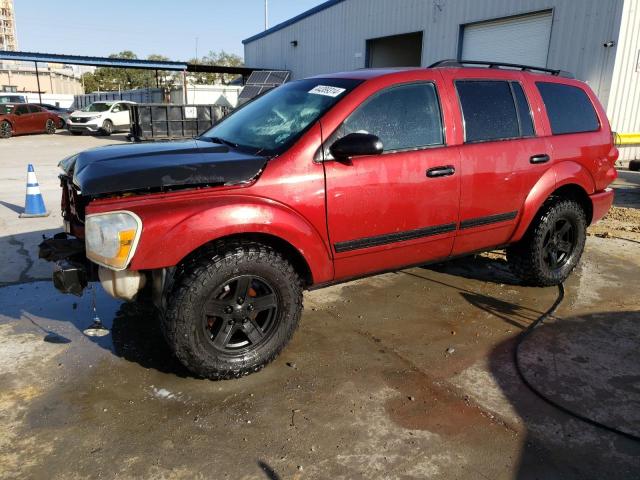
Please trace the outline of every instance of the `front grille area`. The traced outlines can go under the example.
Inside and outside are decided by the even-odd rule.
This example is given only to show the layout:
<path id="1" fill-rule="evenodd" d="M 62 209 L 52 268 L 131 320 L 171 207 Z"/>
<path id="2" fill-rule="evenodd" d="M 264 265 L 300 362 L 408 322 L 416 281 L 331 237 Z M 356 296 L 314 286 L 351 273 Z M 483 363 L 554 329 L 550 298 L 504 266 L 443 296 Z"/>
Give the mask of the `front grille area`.
<path id="1" fill-rule="evenodd" d="M 78 195 L 78 192 L 70 178 L 65 175 L 60 175 L 62 191 L 62 203 L 61 203 L 63 219 L 71 223 L 84 223 L 85 211 L 85 203 L 81 195 Z"/>
<path id="2" fill-rule="evenodd" d="M 74 123 L 87 123 L 90 119 L 91 118 L 85 117 L 70 117 L 70 120 Z"/>

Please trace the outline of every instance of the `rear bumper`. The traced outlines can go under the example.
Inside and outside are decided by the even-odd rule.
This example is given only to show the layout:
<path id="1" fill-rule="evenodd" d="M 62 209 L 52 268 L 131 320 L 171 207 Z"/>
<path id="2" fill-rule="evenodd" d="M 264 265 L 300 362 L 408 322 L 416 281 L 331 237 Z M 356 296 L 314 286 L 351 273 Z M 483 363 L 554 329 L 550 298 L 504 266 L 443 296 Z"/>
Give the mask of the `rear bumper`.
<path id="1" fill-rule="evenodd" d="M 593 210 L 592 220 L 591 223 L 595 223 L 607 214 L 612 205 L 614 198 L 614 192 L 612 188 L 606 188 L 604 191 L 590 195 L 590 198 L 592 202 Z"/>

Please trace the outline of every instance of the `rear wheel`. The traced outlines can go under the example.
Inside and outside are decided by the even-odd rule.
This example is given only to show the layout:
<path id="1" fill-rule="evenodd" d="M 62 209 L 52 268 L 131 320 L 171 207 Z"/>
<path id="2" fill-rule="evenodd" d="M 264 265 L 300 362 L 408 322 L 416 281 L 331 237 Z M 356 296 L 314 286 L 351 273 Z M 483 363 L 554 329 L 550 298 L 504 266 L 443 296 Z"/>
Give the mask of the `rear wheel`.
<path id="1" fill-rule="evenodd" d="M 534 221 L 521 241 L 507 248 L 507 259 L 511 270 L 527 284 L 538 286 L 546 286 L 557 285 L 565 280 L 578 263 L 583 252 L 586 238 L 586 216 L 582 207 L 576 202 L 572 200 L 561 200 L 547 203 Z"/>
<path id="2" fill-rule="evenodd" d="M 242 376 L 259 370 L 275 358 L 289 341 L 299 322 L 302 309 L 302 291 L 300 279 L 289 262 L 271 248 L 257 243 L 242 242 L 231 245 L 222 245 L 211 255 L 204 256 L 195 261 L 178 276 L 162 322 L 166 339 L 179 360 L 196 375 L 213 379 L 222 379 Z"/>
<path id="3" fill-rule="evenodd" d="M 9 138 L 13 135 L 13 131 L 12 126 L 8 121 L 4 121 L 0 122 L 0 138 Z"/>
<path id="4" fill-rule="evenodd" d="M 45 126 L 45 130 L 47 134 L 55 134 L 56 130 L 56 126 L 54 121 L 50 119 L 48 119 Z"/>
<path id="5" fill-rule="evenodd" d="M 108 136 L 112 134 L 114 129 L 114 124 L 108 119 L 103 122 L 103 124 L 101 128 L 101 133 L 106 136 Z"/>

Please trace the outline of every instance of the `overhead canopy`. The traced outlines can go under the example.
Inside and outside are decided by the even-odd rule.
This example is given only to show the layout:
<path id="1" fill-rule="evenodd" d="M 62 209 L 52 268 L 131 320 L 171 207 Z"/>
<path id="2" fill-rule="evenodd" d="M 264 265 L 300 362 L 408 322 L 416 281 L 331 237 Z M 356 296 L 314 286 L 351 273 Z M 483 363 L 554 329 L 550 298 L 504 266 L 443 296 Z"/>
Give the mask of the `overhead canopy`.
<path id="1" fill-rule="evenodd" d="M 5 60 L 82 65 L 119 68 L 129 68 L 155 70 L 233 74 L 248 76 L 255 70 L 265 70 L 261 68 L 220 66 L 216 65 L 194 64 L 183 62 L 115 58 L 54 54 L 31 52 L 7 51 L 0 51 L 0 60 Z"/>

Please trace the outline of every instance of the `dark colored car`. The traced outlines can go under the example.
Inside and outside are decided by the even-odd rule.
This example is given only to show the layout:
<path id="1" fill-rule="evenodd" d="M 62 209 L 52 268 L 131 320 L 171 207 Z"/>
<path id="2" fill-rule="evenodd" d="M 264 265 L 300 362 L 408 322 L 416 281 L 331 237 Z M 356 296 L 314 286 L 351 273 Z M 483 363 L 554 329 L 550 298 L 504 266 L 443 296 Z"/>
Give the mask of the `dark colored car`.
<path id="1" fill-rule="evenodd" d="M 0 104 L 0 138 L 9 138 L 14 135 L 34 133 L 41 133 L 54 134 L 60 122 L 60 118 L 55 114 L 35 104 L 19 103 L 21 104 Z"/>
<path id="2" fill-rule="evenodd" d="M 61 121 L 56 127 L 60 129 L 65 128 L 65 126 L 71 113 L 75 110 L 71 109 L 67 109 L 58 106 L 50 104 L 42 103 L 38 105 L 47 110 L 55 114 L 59 117 Z"/>
<path id="3" fill-rule="evenodd" d="M 549 286 L 564 281 L 579 261 L 585 244 L 587 226 L 604 216 L 613 202 L 614 163 L 618 156 L 605 112 L 589 86 L 558 71 L 524 68 L 469 68 L 451 61 L 420 69 L 360 70 L 289 82 L 242 106 L 198 139 L 176 142 L 108 146 L 86 151 L 62 161 L 62 209 L 66 232 L 42 243 L 40 256 L 59 262 L 53 278 L 60 291 L 81 293 L 88 279 L 97 278 L 111 295 L 128 300 L 150 297 L 160 311 L 165 337 L 178 359 L 198 375 L 216 379 L 240 376 L 257 371 L 277 356 L 297 328 L 302 309 L 302 291 L 377 273 L 505 247 L 509 264 L 526 285 Z"/>

